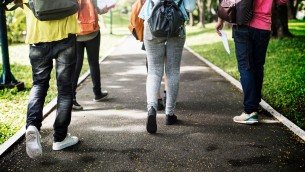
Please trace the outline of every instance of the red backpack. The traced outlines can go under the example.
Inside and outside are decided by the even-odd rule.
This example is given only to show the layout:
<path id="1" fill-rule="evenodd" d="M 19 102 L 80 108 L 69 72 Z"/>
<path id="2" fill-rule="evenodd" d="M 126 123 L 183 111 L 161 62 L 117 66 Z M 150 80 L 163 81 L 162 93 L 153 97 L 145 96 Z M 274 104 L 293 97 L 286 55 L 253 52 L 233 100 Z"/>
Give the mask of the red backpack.
<path id="1" fill-rule="evenodd" d="M 136 39 L 142 42 L 143 40 L 144 24 L 144 20 L 138 17 L 139 13 L 140 13 L 141 9 L 145 2 L 145 0 L 136 0 L 136 1 L 132 6 L 132 10 L 130 19 L 130 23 L 128 27 L 130 31 L 134 36 Z"/>
<path id="2" fill-rule="evenodd" d="M 98 15 L 92 2 L 92 0 L 78 0 L 79 6 L 79 10 L 77 14 L 77 18 L 79 26 L 79 35 L 83 35 L 91 33 L 99 30 L 100 28 L 98 22 Z"/>

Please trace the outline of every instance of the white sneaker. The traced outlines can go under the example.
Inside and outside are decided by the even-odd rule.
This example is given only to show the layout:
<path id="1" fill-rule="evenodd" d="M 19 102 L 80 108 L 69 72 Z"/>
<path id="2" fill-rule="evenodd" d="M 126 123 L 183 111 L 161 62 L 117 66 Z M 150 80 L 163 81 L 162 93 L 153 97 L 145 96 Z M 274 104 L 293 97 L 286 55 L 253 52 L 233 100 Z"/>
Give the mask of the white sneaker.
<path id="1" fill-rule="evenodd" d="M 258 123 L 258 117 L 257 112 L 253 112 L 250 114 L 248 114 L 244 112 L 239 116 L 235 116 L 233 119 L 233 121 L 237 123 L 248 124 L 253 124 Z"/>
<path id="2" fill-rule="evenodd" d="M 26 151 L 29 157 L 34 159 L 42 156 L 42 149 L 40 141 L 40 135 L 38 129 L 34 126 L 29 126 L 26 131 Z"/>
<path id="3" fill-rule="evenodd" d="M 63 141 L 59 142 L 53 142 L 53 150 L 61 150 L 73 145 L 77 144 L 79 140 L 78 137 L 74 136 L 71 136 L 69 132 L 66 137 Z"/>

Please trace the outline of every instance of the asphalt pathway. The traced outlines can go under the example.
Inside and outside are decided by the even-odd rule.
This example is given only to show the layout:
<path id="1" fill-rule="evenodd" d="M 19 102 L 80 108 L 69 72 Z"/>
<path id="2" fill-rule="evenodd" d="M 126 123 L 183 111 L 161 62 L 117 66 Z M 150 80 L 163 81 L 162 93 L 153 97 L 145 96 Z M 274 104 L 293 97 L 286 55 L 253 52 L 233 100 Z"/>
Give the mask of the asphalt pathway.
<path id="1" fill-rule="evenodd" d="M 101 75 L 103 88 L 109 91 L 109 98 L 102 102 L 93 102 L 92 84 L 90 76 L 79 86 L 77 98 L 80 104 L 84 106 L 84 111 L 73 111 L 69 132 L 80 137 L 80 143 L 63 151 L 52 151 L 52 125 L 54 120 L 55 110 L 44 120 L 41 133 L 42 137 L 43 157 L 37 160 L 32 160 L 26 155 L 24 137 L 16 145 L 1 157 L 0 172 L 13 171 L 51 172 L 56 171 L 122 171 L 146 171 L 150 172 L 165 171 L 250 171 L 268 172 L 277 171 L 305 171 L 305 145 L 290 131 L 282 123 L 261 123 L 251 126 L 234 123 L 232 117 L 241 113 L 242 107 L 242 94 L 226 80 L 215 72 L 190 52 L 184 49 L 181 67 L 181 76 L 180 89 L 176 111 L 179 121 L 178 125 L 168 126 L 164 125 L 164 111 L 159 111 L 157 117 L 158 130 L 156 135 L 147 134 L 145 127 L 147 114 L 145 86 L 146 80 L 145 53 L 140 50 L 141 44 L 132 37 L 127 37 L 101 64 Z M 274 117 L 263 114 L 259 118 L 270 119 Z"/>

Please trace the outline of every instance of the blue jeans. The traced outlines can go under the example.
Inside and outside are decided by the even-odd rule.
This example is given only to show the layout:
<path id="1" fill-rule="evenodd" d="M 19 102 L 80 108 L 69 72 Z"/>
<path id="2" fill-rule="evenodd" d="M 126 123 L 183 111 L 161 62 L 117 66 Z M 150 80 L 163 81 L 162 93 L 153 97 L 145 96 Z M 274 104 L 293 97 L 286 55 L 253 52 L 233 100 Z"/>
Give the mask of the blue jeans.
<path id="1" fill-rule="evenodd" d="M 259 104 L 261 100 L 261 93 L 264 74 L 264 66 L 266 57 L 266 53 L 268 45 L 270 38 L 270 31 L 254 28 L 247 26 L 235 25 L 237 26 L 233 26 L 233 36 L 235 44 L 237 63 L 238 61 L 238 68 L 240 75 L 240 81 L 242 86 L 244 99 L 243 103 L 244 107 L 244 112 L 249 114 L 253 112 L 258 112 Z"/>
<path id="2" fill-rule="evenodd" d="M 76 35 L 71 35 L 67 38 L 59 41 L 40 43 L 30 45 L 30 52 L 29 56 L 32 67 L 33 86 L 31 90 L 30 95 L 27 112 L 27 121 L 26 128 L 30 125 L 36 126 L 38 130 L 40 130 L 43 117 L 43 108 L 45 100 L 49 86 L 50 75 L 53 67 L 53 59 L 57 60 L 56 61 L 56 76 L 58 93 L 57 104 L 57 109 L 56 118 L 53 126 L 54 128 L 54 141 L 57 142 L 64 140 L 67 134 L 69 124 L 71 120 L 72 100 L 72 84 L 73 74 L 75 67 L 76 55 L 75 57 Z"/>
<path id="3" fill-rule="evenodd" d="M 99 63 L 99 59 L 100 39 L 100 31 L 97 36 L 91 40 L 78 42 L 76 44 L 76 52 L 77 58 L 74 76 L 73 91 L 74 97 L 72 98 L 76 99 L 76 91 L 77 87 L 78 79 L 80 75 L 83 64 L 84 56 L 84 52 L 86 48 L 88 59 L 88 61 L 90 69 L 90 73 L 92 80 L 93 86 L 93 90 L 94 94 L 96 97 L 101 95 L 102 94 L 101 89 L 100 68 Z"/>

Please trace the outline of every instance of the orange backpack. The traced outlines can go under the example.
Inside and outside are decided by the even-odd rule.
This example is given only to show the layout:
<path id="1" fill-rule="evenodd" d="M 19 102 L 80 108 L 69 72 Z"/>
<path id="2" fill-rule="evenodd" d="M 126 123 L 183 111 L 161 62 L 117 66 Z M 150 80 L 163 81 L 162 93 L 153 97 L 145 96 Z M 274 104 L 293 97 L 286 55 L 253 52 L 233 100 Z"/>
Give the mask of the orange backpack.
<path id="1" fill-rule="evenodd" d="M 98 15 L 92 2 L 92 0 L 78 0 L 79 6 L 79 10 L 77 14 L 77 18 L 79 26 L 79 31 L 78 35 L 83 35 L 91 33 L 99 30 L 100 28 L 98 22 Z"/>
<path id="2" fill-rule="evenodd" d="M 136 0 L 136 1 L 132 6 L 132 10 L 130 19 L 130 23 L 128 27 L 130 31 L 134 36 L 136 39 L 142 42 L 143 40 L 144 24 L 144 20 L 138 17 L 139 13 L 140 13 L 141 9 L 145 2 L 145 0 Z"/>

